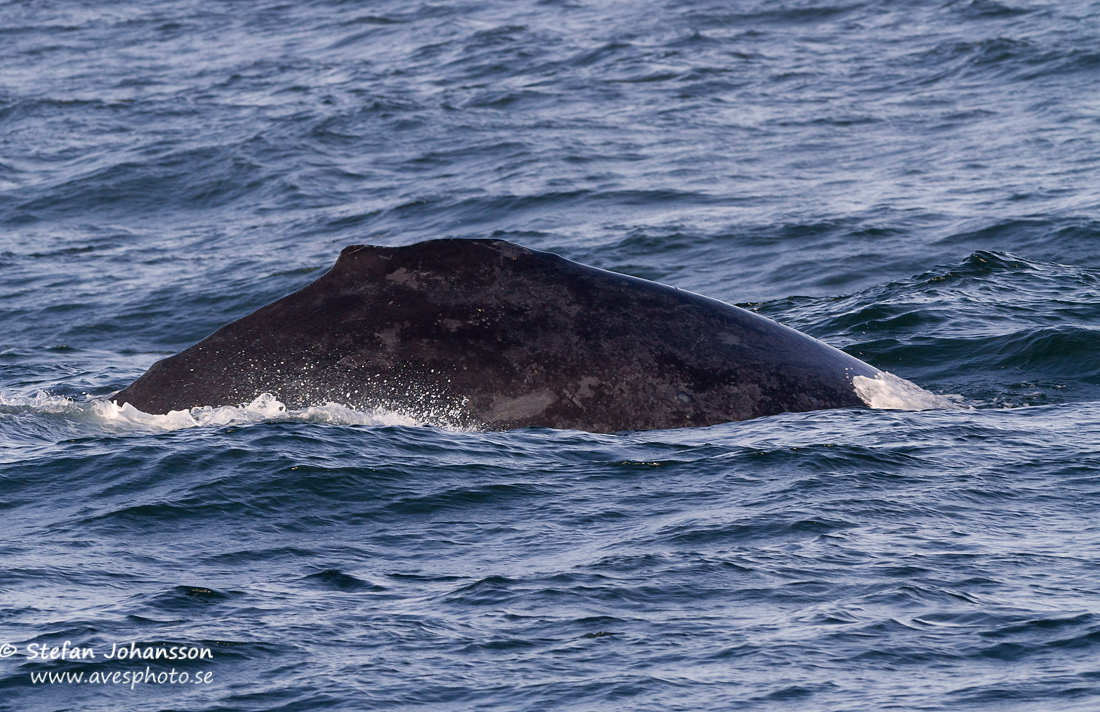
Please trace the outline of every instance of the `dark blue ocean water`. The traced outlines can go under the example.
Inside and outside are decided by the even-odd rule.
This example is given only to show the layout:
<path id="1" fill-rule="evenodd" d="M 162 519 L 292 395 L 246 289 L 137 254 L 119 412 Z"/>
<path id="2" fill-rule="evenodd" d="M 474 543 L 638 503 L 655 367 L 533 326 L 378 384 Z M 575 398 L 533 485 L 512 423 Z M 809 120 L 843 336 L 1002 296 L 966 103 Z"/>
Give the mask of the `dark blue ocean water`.
<path id="1" fill-rule="evenodd" d="M 0 657 L 0 710 L 1100 710 L 1100 3 L 1093 1 L 893 0 L 436 2 L 0 2 Z M 701 429 L 601 435 L 567 431 L 455 432 L 333 406 L 288 414 L 271 403 L 170 417 L 127 417 L 102 401 L 160 359 L 319 276 L 347 243 L 402 245 L 430 238 L 491 236 L 748 306 L 942 395 L 962 407 L 923 411 L 857 409 L 792 414 Z M 209 649 L 202 660 L 106 659 L 113 646 Z M 97 657 L 45 660 L 31 654 L 68 643 Z"/>

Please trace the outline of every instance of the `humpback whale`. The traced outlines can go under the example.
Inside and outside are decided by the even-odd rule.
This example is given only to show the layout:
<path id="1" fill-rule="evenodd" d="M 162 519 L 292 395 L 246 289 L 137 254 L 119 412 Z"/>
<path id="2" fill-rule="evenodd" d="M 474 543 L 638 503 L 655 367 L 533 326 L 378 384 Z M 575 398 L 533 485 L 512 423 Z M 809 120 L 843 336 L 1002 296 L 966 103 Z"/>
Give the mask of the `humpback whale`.
<path id="1" fill-rule="evenodd" d="M 343 249 L 333 268 L 311 284 L 225 326 L 188 349 L 158 362 L 112 399 L 153 414 L 202 406 L 241 405 L 269 392 L 291 409 L 336 402 L 361 410 L 384 409 L 412 416 L 422 422 L 464 428 L 499 430 L 533 426 L 603 432 L 703 426 L 782 413 L 863 405 L 852 378 L 879 376 L 878 369 L 806 335 L 743 309 L 680 289 L 575 263 L 559 256 L 495 239 L 438 239 L 402 247 L 355 245 Z"/>

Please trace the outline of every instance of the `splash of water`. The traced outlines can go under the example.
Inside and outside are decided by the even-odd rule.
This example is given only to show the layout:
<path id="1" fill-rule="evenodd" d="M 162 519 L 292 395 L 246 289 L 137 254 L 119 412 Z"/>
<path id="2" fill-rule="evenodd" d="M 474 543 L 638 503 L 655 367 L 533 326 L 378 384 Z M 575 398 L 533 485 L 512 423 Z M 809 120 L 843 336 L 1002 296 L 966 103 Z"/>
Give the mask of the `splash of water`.
<path id="1" fill-rule="evenodd" d="M 112 430 L 167 431 L 198 427 L 252 424 L 273 421 L 295 421 L 350 425 L 394 426 L 412 426 L 425 424 L 420 420 L 408 415 L 380 409 L 368 412 L 358 411 L 336 402 L 290 411 L 272 394 L 262 394 L 249 403 L 241 406 L 202 407 L 172 411 L 162 415 L 145 413 L 128 403 L 121 406 L 111 400 L 95 398 L 83 402 L 38 390 L 33 396 L 25 397 L 0 394 L 0 405 L 9 410 L 61 415 L 92 422 Z"/>
<path id="2" fill-rule="evenodd" d="M 955 408 L 959 406 L 948 398 L 934 394 L 909 381 L 887 372 L 880 372 L 873 378 L 858 375 L 853 377 L 853 383 L 857 396 L 870 408 L 877 409 L 910 410 L 914 411 Z"/>

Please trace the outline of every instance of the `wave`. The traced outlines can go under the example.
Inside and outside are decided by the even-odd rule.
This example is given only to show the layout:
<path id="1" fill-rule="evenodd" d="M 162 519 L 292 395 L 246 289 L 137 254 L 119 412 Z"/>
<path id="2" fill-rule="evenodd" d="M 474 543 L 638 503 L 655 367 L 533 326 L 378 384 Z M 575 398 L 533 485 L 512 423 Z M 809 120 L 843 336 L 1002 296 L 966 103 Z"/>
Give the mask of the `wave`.
<path id="1" fill-rule="evenodd" d="M 1100 348 L 1100 270 L 1026 259 L 1009 253 L 978 251 L 959 264 L 942 266 L 909 279 L 900 280 L 837 298 L 789 298 L 753 306 L 755 310 L 821 338 L 880 368 L 887 369 L 932 390 L 963 393 L 972 400 L 1010 405 L 1023 405 L 1100 398 Z"/>

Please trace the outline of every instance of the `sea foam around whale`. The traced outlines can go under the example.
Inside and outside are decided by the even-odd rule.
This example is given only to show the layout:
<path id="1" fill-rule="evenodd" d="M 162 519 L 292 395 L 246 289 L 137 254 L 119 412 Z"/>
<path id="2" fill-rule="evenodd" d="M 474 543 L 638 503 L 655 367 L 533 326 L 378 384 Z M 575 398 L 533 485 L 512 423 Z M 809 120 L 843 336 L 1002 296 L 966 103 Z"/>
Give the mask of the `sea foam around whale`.
<path id="1" fill-rule="evenodd" d="M 32 396 L 26 397 L 0 395 L 0 408 L 10 411 L 30 411 L 40 414 L 54 414 L 102 426 L 107 430 L 168 431 L 199 427 L 216 427 L 278 421 L 312 422 L 342 425 L 401 426 L 425 425 L 421 420 L 381 409 L 369 412 L 354 410 L 336 402 L 302 409 L 289 410 L 273 394 L 262 394 L 249 403 L 238 406 L 200 407 L 160 414 L 145 413 L 129 404 L 120 405 L 108 399 L 93 398 L 83 401 L 39 391 Z"/>
<path id="2" fill-rule="evenodd" d="M 235 406 L 205 406 L 159 414 L 146 413 L 129 404 L 119 405 L 110 399 L 92 398 L 82 401 L 40 390 L 31 395 L 0 394 L 0 407 L 10 412 L 31 411 L 40 414 L 51 414 L 99 425 L 112 432 L 131 429 L 135 431 L 170 431 L 188 428 L 253 424 L 274 421 L 311 422 L 341 425 L 394 426 L 433 426 L 451 429 L 445 413 L 428 412 L 411 414 L 381 408 L 368 411 L 357 410 L 336 402 L 300 409 L 289 409 L 274 395 L 265 392 L 248 403 Z M 959 407 L 950 398 L 931 393 L 908 381 L 883 371 L 874 378 L 856 376 L 853 380 L 857 395 L 872 409 L 917 411 Z"/>

